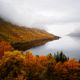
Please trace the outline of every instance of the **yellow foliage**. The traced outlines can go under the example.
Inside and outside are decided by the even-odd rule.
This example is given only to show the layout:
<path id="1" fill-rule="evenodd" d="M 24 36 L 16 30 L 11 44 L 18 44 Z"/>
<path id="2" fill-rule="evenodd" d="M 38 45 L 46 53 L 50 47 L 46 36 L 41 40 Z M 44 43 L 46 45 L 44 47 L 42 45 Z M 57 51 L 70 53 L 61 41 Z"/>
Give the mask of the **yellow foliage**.
<path id="1" fill-rule="evenodd" d="M 33 53 L 29 51 L 25 54 L 22 53 L 22 51 L 16 51 L 18 50 L 14 51 L 10 52 L 11 51 L 5 52 L 5 53 L 3 57 L 0 62 L 0 80 L 12 80 L 10 79 L 15 80 L 80 80 L 80 64 L 79 62 L 75 60 L 71 60 L 71 59 L 67 61 L 63 62 L 65 63 L 59 62 L 57 62 L 54 57 L 55 56 L 50 55 L 46 56 L 35 56 L 32 54 Z"/>

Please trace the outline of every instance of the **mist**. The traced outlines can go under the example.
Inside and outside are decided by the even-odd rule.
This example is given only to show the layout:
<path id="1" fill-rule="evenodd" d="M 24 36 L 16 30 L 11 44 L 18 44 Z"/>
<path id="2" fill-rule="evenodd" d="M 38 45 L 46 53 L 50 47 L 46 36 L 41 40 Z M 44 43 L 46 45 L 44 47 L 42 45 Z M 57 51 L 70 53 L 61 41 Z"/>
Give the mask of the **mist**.
<path id="1" fill-rule="evenodd" d="M 80 40 L 80 31 L 79 27 L 77 28 L 73 31 L 73 32 L 69 34 L 69 36 L 79 38 Z"/>
<path id="2" fill-rule="evenodd" d="M 12 22 L 12 23 L 20 26 L 35 27 L 43 29 L 47 29 L 49 32 L 54 33 L 57 35 L 62 36 L 62 35 L 66 35 L 72 32 L 76 29 L 78 28 L 78 29 L 80 33 L 80 26 L 79 28 L 80 24 L 80 0 L 0 0 L 0 17 L 10 22 Z"/>

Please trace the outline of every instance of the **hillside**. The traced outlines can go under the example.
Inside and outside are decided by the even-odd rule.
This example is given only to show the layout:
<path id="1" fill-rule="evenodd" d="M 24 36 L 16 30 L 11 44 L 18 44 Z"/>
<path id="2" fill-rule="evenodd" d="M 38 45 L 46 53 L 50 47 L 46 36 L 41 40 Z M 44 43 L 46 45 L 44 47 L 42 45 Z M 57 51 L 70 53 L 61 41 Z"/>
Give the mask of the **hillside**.
<path id="1" fill-rule="evenodd" d="M 76 31 L 78 32 L 73 32 L 67 35 L 73 37 L 80 38 L 80 32 Z"/>
<path id="2" fill-rule="evenodd" d="M 0 40 L 4 40 L 8 42 L 15 48 L 20 50 L 24 50 L 34 47 L 44 44 L 49 41 L 58 39 L 59 37 L 56 36 L 45 31 L 46 30 L 35 29 L 37 28 L 20 27 L 12 24 L 1 19 L 0 20 Z"/>

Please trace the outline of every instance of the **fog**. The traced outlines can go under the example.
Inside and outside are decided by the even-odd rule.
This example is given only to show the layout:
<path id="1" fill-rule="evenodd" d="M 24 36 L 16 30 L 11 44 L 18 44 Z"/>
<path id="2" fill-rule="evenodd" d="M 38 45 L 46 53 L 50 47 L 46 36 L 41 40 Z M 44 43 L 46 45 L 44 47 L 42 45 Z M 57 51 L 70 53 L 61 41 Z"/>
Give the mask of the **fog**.
<path id="1" fill-rule="evenodd" d="M 36 27 L 44 29 L 46 29 L 50 32 L 60 36 L 63 36 L 73 32 L 73 31 L 76 32 L 77 30 L 75 29 L 78 29 L 78 34 L 80 33 L 80 0 L 0 0 L 0 17 L 8 21 L 21 26 Z"/>
<path id="2" fill-rule="evenodd" d="M 73 32 L 69 34 L 69 36 L 74 37 L 80 39 L 80 31 L 79 27 L 77 28 L 73 31 Z"/>

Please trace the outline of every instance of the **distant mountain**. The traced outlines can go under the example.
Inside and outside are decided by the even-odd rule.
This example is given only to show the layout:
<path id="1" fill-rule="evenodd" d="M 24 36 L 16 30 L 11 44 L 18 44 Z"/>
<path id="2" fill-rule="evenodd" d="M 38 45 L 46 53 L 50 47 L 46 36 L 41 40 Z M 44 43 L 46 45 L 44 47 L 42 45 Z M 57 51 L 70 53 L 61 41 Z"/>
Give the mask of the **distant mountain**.
<path id="1" fill-rule="evenodd" d="M 3 40 L 9 42 L 15 49 L 24 50 L 34 47 L 44 44 L 49 41 L 55 40 L 59 38 L 59 37 L 56 36 L 45 31 L 46 30 L 35 29 L 37 28 L 20 27 L 16 25 L 14 25 L 1 19 L 0 20 L 0 40 Z"/>
<path id="2" fill-rule="evenodd" d="M 70 33 L 69 36 L 74 37 L 80 37 L 80 31 L 77 31 Z"/>

